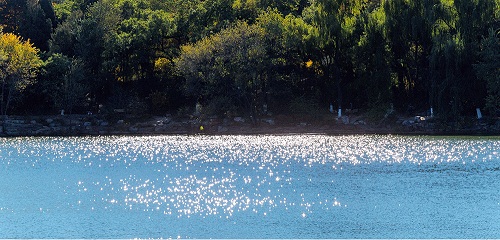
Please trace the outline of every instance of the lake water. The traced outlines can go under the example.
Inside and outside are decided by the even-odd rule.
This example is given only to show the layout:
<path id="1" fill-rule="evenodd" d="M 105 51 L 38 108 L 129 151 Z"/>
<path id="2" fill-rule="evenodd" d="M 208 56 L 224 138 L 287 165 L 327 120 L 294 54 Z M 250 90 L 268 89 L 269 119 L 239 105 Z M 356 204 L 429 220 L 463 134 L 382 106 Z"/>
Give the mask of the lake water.
<path id="1" fill-rule="evenodd" d="M 500 137 L 425 137 L 403 136 L 343 136 L 299 135 L 279 136 L 266 135 L 262 136 L 234 136 L 74 137 L 0 138 L 0 238 L 500 238 Z"/>

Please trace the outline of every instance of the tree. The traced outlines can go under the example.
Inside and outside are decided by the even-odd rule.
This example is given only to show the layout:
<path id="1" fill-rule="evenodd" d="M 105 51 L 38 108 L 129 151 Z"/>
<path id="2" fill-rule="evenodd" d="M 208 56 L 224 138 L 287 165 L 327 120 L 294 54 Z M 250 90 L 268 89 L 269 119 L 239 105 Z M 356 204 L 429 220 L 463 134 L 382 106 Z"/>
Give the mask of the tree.
<path id="1" fill-rule="evenodd" d="M 428 56 L 432 47 L 432 23 L 431 19 L 433 7 L 438 4 L 438 0 L 417 0 L 413 1 L 403 0 L 393 0 L 389 1 L 385 1 L 383 6 L 386 16 L 386 22 L 385 22 L 390 49 L 392 53 L 391 70 L 395 76 L 394 95 L 399 101 L 395 102 L 396 107 L 402 110 L 406 110 L 411 106 L 428 109 L 429 105 L 428 89 L 430 84 L 426 81 L 428 78 L 426 74 L 428 71 Z"/>
<path id="2" fill-rule="evenodd" d="M 473 66 L 480 60 L 479 52 L 480 52 L 481 41 L 483 37 L 488 36 L 488 30 L 493 27 L 495 19 L 495 9 L 498 8 L 498 4 L 494 4 L 496 0 L 454 0 L 454 6 L 457 12 L 456 28 L 457 32 L 457 37 L 461 45 L 458 54 L 458 65 L 456 73 L 459 77 L 457 83 L 459 91 L 457 100 L 460 101 L 460 109 L 471 114 L 475 114 L 475 109 L 484 105 L 484 97 L 487 93 L 486 83 L 481 76 L 477 76 Z"/>
<path id="3" fill-rule="evenodd" d="M 494 115 L 500 114 L 500 28 L 496 31 L 490 28 L 488 36 L 481 41 L 480 62 L 474 66 L 478 76 L 486 82 L 487 86 L 486 108 Z"/>
<path id="4" fill-rule="evenodd" d="M 352 52 L 355 42 L 355 28 L 356 20 L 359 16 L 364 2 L 360 0 L 315 0 L 311 6 L 311 10 L 307 10 L 313 12 L 312 23 L 318 30 L 319 35 L 317 39 L 317 52 L 315 61 L 321 63 L 322 74 L 325 80 L 321 89 L 336 89 L 332 92 L 324 91 L 329 102 L 332 103 L 336 100 L 330 96 L 336 96 L 337 107 L 342 109 L 343 97 L 343 92 L 348 79 L 352 77 Z"/>
<path id="5" fill-rule="evenodd" d="M 27 0 L 24 12 L 24 16 L 22 18 L 22 23 L 19 29 L 19 33 L 24 39 L 28 39 L 38 48 L 42 51 L 48 51 L 48 41 L 50 38 L 54 22 L 51 22 L 56 19 L 50 3 L 47 3 L 47 0 L 41 1 L 31 0 Z M 44 3 L 44 5 L 49 7 L 45 9 L 50 12 L 45 12 L 40 3 Z M 49 13 L 53 16 L 48 16 Z"/>
<path id="6" fill-rule="evenodd" d="M 21 18 L 23 16 L 23 12 L 26 0 L 0 0 L 0 26 L 3 30 L 5 32 L 17 33 L 19 29 Z"/>
<path id="7" fill-rule="evenodd" d="M 0 82 L 1 86 L 0 101 L 0 114 L 7 115 L 8 110 L 12 101 L 17 99 L 19 93 L 23 92 L 27 86 L 32 84 L 43 62 L 38 55 L 39 50 L 33 46 L 33 44 L 28 41 L 22 41 L 20 37 L 10 33 L 0 33 Z"/>
<path id="8" fill-rule="evenodd" d="M 48 97 L 50 102 L 55 110 L 64 109 L 66 112 L 71 114 L 75 108 L 83 108 L 87 102 L 86 96 L 88 92 L 88 87 L 85 83 L 86 77 L 84 66 L 81 60 L 70 58 L 61 54 L 53 54 L 48 58 L 39 84 L 42 92 Z"/>
<path id="9" fill-rule="evenodd" d="M 141 2 L 124 1 L 118 8 L 122 11 L 122 19 L 116 31 L 110 32 L 111 36 L 104 52 L 108 62 L 114 70 L 117 81 L 127 82 L 136 80 L 143 81 L 153 78 L 154 64 L 160 50 L 163 50 L 162 45 L 164 39 L 170 37 L 176 30 L 175 25 L 170 15 L 162 10 L 152 10 L 145 4 L 140 4 Z"/>
<path id="10" fill-rule="evenodd" d="M 266 103 L 273 112 L 287 110 L 290 108 L 290 104 L 296 96 L 309 95 L 317 90 L 311 84 L 315 78 L 311 60 L 313 51 L 314 41 L 318 34 L 317 29 L 310 24 L 305 22 L 303 18 L 290 14 L 285 16 L 276 9 L 268 9 L 261 13 L 256 20 L 255 24 L 265 31 L 264 43 L 266 48 L 266 55 L 268 59 L 268 63 L 265 67 L 266 75 L 265 87 Z M 307 66 L 306 62 L 311 62 L 311 66 Z"/>
<path id="11" fill-rule="evenodd" d="M 150 1 L 135 1 L 126 0 L 114 2 L 114 6 L 120 14 L 120 19 L 115 28 L 108 33 L 102 54 L 103 60 L 103 70 L 108 73 L 116 92 L 123 91 L 129 100 L 112 101 L 118 102 L 122 105 L 151 103 L 151 107 L 158 111 L 167 108 L 166 103 L 159 104 L 165 97 L 166 92 L 176 92 L 168 88 L 177 85 L 168 81 L 176 78 L 164 74 L 167 66 L 166 62 L 171 62 L 174 57 L 177 45 L 171 40 L 176 32 L 176 25 L 172 14 L 152 6 Z"/>
<path id="12" fill-rule="evenodd" d="M 481 41 L 488 33 L 488 29 L 493 27 L 495 23 L 495 9 L 498 9 L 498 3 L 494 4 L 493 0 L 477 1 L 448 1 L 442 0 L 435 6 L 432 33 L 432 49 L 429 58 L 430 62 L 429 77 L 431 81 L 431 92 L 430 96 L 431 102 L 441 115 L 455 118 L 465 113 L 474 114 L 476 108 L 484 105 L 487 92 L 487 86 L 486 79 L 481 76 L 478 71 L 474 69 L 474 64 L 481 61 L 480 51 Z"/>
<path id="13" fill-rule="evenodd" d="M 262 9 L 271 8 L 276 9 L 281 13 L 286 16 L 290 14 L 295 16 L 299 16 L 301 15 L 303 10 L 308 6 L 310 1 L 304 0 L 285 0 L 281 1 L 267 0 L 260 0 L 258 6 Z"/>
<path id="14" fill-rule="evenodd" d="M 77 44 L 77 39 L 81 21 L 83 17 L 83 12 L 76 10 L 70 14 L 65 21 L 59 24 L 54 30 L 49 41 L 49 48 L 51 53 L 60 53 L 72 57 L 76 56 L 77 52 L 76 50 Z"/>
<path id="15" fill-rule="evenodd" d="M 195 42 L 218 32 L 228 27 L 237 19 L 235 15 L 235 10 L 233 7 L 234 0 L 191 0 L 187 1 L 180 1 L 183 7 L 174 12 L 176 16 L 178 28 L 178 34 L 182 35 L 183 42 Z M 176 5 L 180 5 L 177 2 L 176 0 Z"/>
<path id="16" fill-rule="evenodd" d="M 109 45 L 108 45 L 117 29 L 121 20 L 119 9 L 114 4 L 113 0 L 102 0 L 94 3 L 90 5 L 82 20 L 79 20 L 79 26 L 77 29 L 75 49 L 75 56 L 83 61 L 89 75 L 89 79 L 88 83 L 90 87 L 91 96 L 94 106 L 103 103 L 108 99 L 113 87 L 114 80 L 113 72 L 109 71 L 105 64 L 105 60 L 104 52 Z"/>
<path id="17" fill-rule="evenodd" d="M 362 101 L 357 103 L 375 110 L 386 110 L 381 108 L 386 108 L 393 99 L 391 91 L 392 86 L 390 66 L 390 53 L 384 26 L 385 18 L 385 14 L 382 7 L 377 7 L 372 11 L 363 13 L 362 18 L 363 33 L 356 48 L 355 69 L 358 78 L 355 87 L 359 92 L 358 97 Z"/>
<path id="18" fill-rule="evenodd" d="M 210 37 L 205 38 L 194 44 L 189 44 L 182 47 L 180 56 L 176 61 L 177 66 L 186 78 L 186 86 L 188 94 L 196 97 L 201 101 L 215 104 L 210 107 L 214 113 L 223 114 L 229 111 L 235 111 L 239 110 L 248 113 L 255 121 L 262 102 L 262 91 L 265 79 L 264 66 L 268 64 L 265 50 L 263 29 L 255 25 L 249 25 L 244 22 L 238 22 L 235 26 L 224 30 Z"/>
<path id="19" fill-rule="evenodd" d="M 55 14 L 56 18 L 56 22 L 59 24 L 64 22 L 68 20 L 68 18 L 76 12 L 78 12 L 82 13 L 86 11 L 88 6 L 89 5 L 94 2 L 96 1 L 92 0 L 93 1 L 85 0 L 63 0 L 59 2 L 58 0 L 54 1 L 53 7 Z"/>
<path id="20" fill-rule="evenodd" d="M 55 15 L 50 0 L 0 0 L 0 26 L 4 27 L 3 31 L 13 33 L 20 36 L 24 39 L 29 39 L 38 48 L 43 51 L 48 50 L 48 42 L 53 26 L 55 26 Z"/>
<path id="21" fill-rule="evenodd" d="M 429 67 L 431 84 L 430 103 L 436 110 L 437 116 L 455 118 L 461 114 L 462 108 L 461 86 L 460 81 L 462 80 L 458 73 L 460 64 L 460 53 L 463 48 L 463 43 L 457 31 L 456 24 L 457 26 L 458 13 L 452 2 L 445 1 L 441 1 L 436 5 L 432 35 L 433 46 L 429 58 Z"/>

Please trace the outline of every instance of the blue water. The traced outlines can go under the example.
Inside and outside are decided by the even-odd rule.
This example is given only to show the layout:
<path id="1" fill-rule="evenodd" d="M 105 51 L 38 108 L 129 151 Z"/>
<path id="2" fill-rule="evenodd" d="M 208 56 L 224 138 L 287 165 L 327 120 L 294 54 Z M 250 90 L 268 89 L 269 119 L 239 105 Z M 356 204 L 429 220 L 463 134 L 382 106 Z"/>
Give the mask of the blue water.
<path id="1" fill-rule="evenodd" d="M 68 138 L 61 137 L 17 138 L 0 138 L 0 238 L 500 238 L 500 137 L 425 137 L 403 136 L 337 136 L 305 135 L 267 136 L 210 136 L 90 137 Z"/>

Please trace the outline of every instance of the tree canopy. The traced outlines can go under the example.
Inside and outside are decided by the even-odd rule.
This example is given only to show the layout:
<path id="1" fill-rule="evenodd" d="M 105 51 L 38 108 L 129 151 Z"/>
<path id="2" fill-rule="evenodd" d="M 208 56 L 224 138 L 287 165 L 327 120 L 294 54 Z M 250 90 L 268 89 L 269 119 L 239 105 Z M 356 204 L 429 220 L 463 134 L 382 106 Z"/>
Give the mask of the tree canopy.
<path id="1" fill-rule="evenodd" d="M 500 36 L 500 2 L 496 0 L 291 0 L 279 1 L 257 0 L 14 0 L 0 0 L 0 24 L 5 36 L 15 37 L 19 44 L 34 49 L 29 67 L 11 61 L 12 53 L 4 49 L 1 55 L 3 84 L 17 90 L 17 101 L 8 101 L 7 94 L 2 97 L 3 113 L 15 103 L 17 113 L 29 113 L 30 101 L 38 101 L 43 107 L 41 112 L 55 112 L 62 108 L 75 112 L 98 111 L 111 112 L 116 108 L 145 113 L 170 113 L 193 112 L 197 103 L 202 105 L 205 113 L 210 115 L 245 114 L 255 119 L 269 111 L 280 113 L 327 111 L 330 104 L 340 108 L 359 108 L 368 111 L 393 107 L 401 113 L 425 112 L 432 107 L 436 115 L 445 118 L 475 114 L 475 108 L 480 108 L 497 117 L 500 104 L 498 74 L 498 43 Z M 13 74 L 7 65 L 30 70 L 29 74 Z M 14 75 L 24 80 L 13 84 Z M 32 74 L 43 65 L 42 74 Z"/>
<path id="2" fill-rule="evenodd" d="M 10 33 L 4 33 L 0 32 L 0 85 L 1 90 L 0 95 L 0 113 L 6 115 L 12 101 L 18 97 L 18 93 L 24 91 L 28 86 L 32 84 L 36 77 L 38 70 L 42 65 L 42 61 L 38 55 L 38 50 L 28 41 L 22 41 L 20 37 Z"/>

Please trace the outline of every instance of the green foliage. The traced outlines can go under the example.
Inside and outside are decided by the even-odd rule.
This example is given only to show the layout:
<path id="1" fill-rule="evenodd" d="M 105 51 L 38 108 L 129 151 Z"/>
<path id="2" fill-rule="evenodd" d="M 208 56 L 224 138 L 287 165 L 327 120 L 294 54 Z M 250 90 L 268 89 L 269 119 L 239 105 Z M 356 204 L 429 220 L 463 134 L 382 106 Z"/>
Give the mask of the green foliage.
<path id="1" fill-rule="evenodd" d="M 57 20 L 58 24 L 66 21 L 70 16 L 76 12 L 80 12 L 84 10 L 86 6 L 84 6 L 84 0 L 65 0 L 61 2 L 55 2 L 54 5 L 54 10 Z"/>
<path id="2" fill-rule="evenodd" d="M 312 3 L 311 8 L 307 11 L 310 15 L 312 24 L 317 30 L 318 34 L 316 39 L 313 60 L 318 63 L 319 69 L 318 73 L 322 79 L 319 87 L 323 93 L 323 98 L 330 103 L 342 107 L 344 103 L 350 103 L 354 99 L 355 94 L 347 94 L 353 82 L 353 62 L 354 50 L 359 34 L 357 23 L 359 19 L 366 2 L 361 0 L 317 0 Z"/>
<path id="3" fill-rule="evenodd" d="M 52 25 L 53 27 L 52 19 L 56 18 L 49 17 L 40 6 L 41 1 L 27 0 L 24 12 L 25 16 L 19 28 L 19 34 L 26 39 L 30 39 L 33 43 L 36 46 L 43 51 L 48 50 L 48 40 L 50 39 L 50 35 L 52 31 Z M 51 14 L 54 14 L 52 10 Z"/>
<path id="4" fill-rule="evenodd" d="M 207 101 L 224 96 L 230 97 L 232 104 L 241 109 L 246 109 L 249 114 L 255 116 L 257 105 L 260 103 L 259 98 L 266 80 L 265 65 L 269 64 L 266 55 L 264 40 L 264 30 L 256 25 L 249 25 L 244 22 L 240 22 L 233 27 L 226 29 L 215 35 L 203 39 L 195 44 L 183 45 L 180 57 L 176 61 L 179 70 L 185 75 L 187 82 L 187 92 L 191 95 Z"/>
<path id="5" fill-rule="evenodd" d="M 45 69 L 45 74 L 42 75 L 43 82 L 40 83 L 42 89 L 49 98 L 48 100 L 53 104 L 54 110 L 64 109 L 68 113 L 72 113 L 75 108 L 82 108 L 87 104 L 86 97 L 88 91 L 87 86 L 85 83 L 85 71 L 82 60 L 72 59 L 61 54 L 55 54 L 50 56 L 46 62 Z"/>
<path id="6" fill-rule="evenodd" d="M 80 22 L 83 17 L 83 12 L 76 10 L 70 14 L 65 21 L 59 24 L 54 30 L 49 41 L 49 48 L 50 52 L 55 53 L 61 53 L 67 56 L 76 56 L 76 51 L 78 32 L 80 28 Z"/>
<path id="7" fill-rule="evenodd" d="M 431 36 L 433 8 L 439 0 L 423 1 L 392 0 L 394 1 L 386 1 L 383 6 L 386 16 L 385 22 L 390 50 L 392 54 L 390 61 L 391 71 L 396 75 L 394 90 L 395 98 L 402 100 L 394 104 L 396 108 L 402 110 L 406 109 L 410 104 L 419 108 L 428 108 L 430 103 L 427 101 L 428 97 L 428 85 L 426 81 L 428 70 L 428 55 L 432 47 L 432 41 Z"/>
<path id="8" fill-rule="evenodd" d="M 266 11 L 261 13 L 257 19 L 256 24 L 265 30 L 265 34 L 266 44 L 272 57 L 279 58 L 283 58 L 281 61 L 291 64 L 296 64 L 301 65 L 307 56 L 312 44 L 313 39 L 318 36 L 317 29 L 307 23 L 301 18 L 290 14 L 285 16 L 276 10 L 269 9 Z"/>
<path id="9" fill-rule="evenodd" d="M 492 29 L 490 29 L 488 36 L 484 38 L 481 42 L 480 63 L 476 64 L 475 67 L 478 77 L 485 80 L 487 85 L 487 90 L 488 94 L 486 100 L 486 108 L 490 110 L 490 112 L 496 115 L 500 114 L 500 33 L 498 29 L 496 32 Z"/>
<path id="10" fill-rule="evenodd" d="M 289 15 L 300 16 L 305 8 L 309 6 L 309 1 L 305 0 L 285 0 L 281 1 L 265 0 L 260 0 L 259 2 L 259 6 L 261 9 L 265 9 L 269 7 L 277 10 L 286 16 L 287 15 Z"/>
<path id="11" fill-rule="evenodd" d="M 391 75 L 389 62 L 390 58 L 390 53 L 386 33 L 384 28 L 385 16 L 382 8 L 378 8 L 373 11 L 362 16 L 362 25 L 364 30 L 362 35 L 356 48 L 355 71 L 359 78 L 356 82 L 355 88 L 361 91 L 360 97 L 363 97 L 366 102 L 366 106 L 372 109 L 382 105 L 386 105 L 392 101 L 392 94 L 391 89 L 393 84 L 391 80 Z"/>
<path id="12" fill-rule="evenodd" d="M 493 27 L 495 23 L 494 12 L 499 5 L 492 0 L 480 1 L 442 1 L 435 6 L 434 23 L 432 33 L 432 49 L 429 55 L 430 91 L 431 105 L 434 105 L 443 116 L 456 116 L 466 112 L 471 113 L 475 112 L 475 108 L 484 106 L 487 89 L 487 83 L 478 71 L 474 71 L 474 64 L 480 61 L 479 49 L 481 40 L 487 33 L 487 29 Z"/>
<path id="13" fill-rule="evenodd" d="M 113 33 L 117 31 L 118 25 L 121 20 L 119 9 L 115 7 L 112 0 L 103 0 L 90 5 L 84 15 L 83 19 L 79 20 L 74 47 L 75 56 L 83 61 L 89 74 L 89 85 L 91 93 L 91 98 L 96 100 L 96 105 L 107 100 L 112 90 L 114 80 L 113 73 L 106 68 L 105 61 L 105 53 L 108 47 L 109 42 L 113 40 Z"/>
<path id="14" fill-rule="evenodd" d="M 200 40 L 203 38 L 219 32 L 228 27 L 237 19 L 233 6 L 233 0 L 207 0 L 203 1 L 199 0 L 192 0 L 190 1 L 181 1 L 180 5 L 176 7 L 182 6 L 183 7 L 174 12 L 178 23 L 178 33 L 185 40 L 182 44 L 190 42 L 192 43 Z"/>
<path id="15" fill-rule="evenodd" d="M 372 109 L 374 113 L 382 106 L 393 106 L 402 113 L 412 105 L 422 112 L 432 106 L 436 114 L 445 117 L 474 114 L 474 108 L 487 106 L 492 114 L 498 111 L 498 61 L 497 57 L 500 8 L 500 0 L 287 0 L 282 1 L 260 0 L 9 0 L 0 0 L 0 28 L 34 44 L 42 53 L 47 65 L 36 86 L 31 87 L 28 99 L 44 99 L 47 113 L 59 108 L 78 110 L 102 105 L 111 111 L 115 107 L 151 111 L 158 114 L 202 102 L 206 111 L 220 114 L 239 112 L 257 118 L 265 106 L 275 112 L 288 112 L 292 109 L 333 105 Z M 0 55 L 2 69 L 6 69 L 10 56 L 3 51 Z M 21 94 L 4 95 L 1 103 L 13 100 Z M 3 80 L 4 86 L 14 87 L 11 80 Z M 36 74 L 26 78 L 31 82 Z M 496 31 L 493 36 L 489 29 Z"/>
<path id="16" fill-rule="evenodd" d="M 121 12 L 122 18 L 115 32 L 111 32 L 105 52 L 108 67 L 110 71 L 114 71 L 115 78 L 119 81 L 143 80 L 152 77 L 155 63 L 157 57 L 157 48 L 160 48 L 163 40 L 173 34 L 175 30 L 175 25 L 170 15 L 162 10 L 153 10 L 149 9 L 140 2 L 124 1 L 117 6 Z"/>
<path id="17" fill-rule="evenodd" d="M 0 0 L 0 26 L 4 32 L 9 32 L 20 36 L 24 39 L 29 39 L 35 46 L 43 51 L 48 50 L 48 42 L 53 26 L 55 26 L 55 15 L 50 0 Z"/>
<path id="18" fill-rule="evenodd" d="M 485 102 L 483 97 L 487 94 L 485 81 L 479 78 L 473 68 L 473 65 L 479 61 L 480 44 L 483 37 L 488 35 L 488 29 L 493 26 L 495 6 L 494 0 L 475 0 L 471 1 L 455 0 L 454 5 L 457 10 L 458 14 L 456 27 L 458 32 L 456 36 L 459 40 L 458 69 L 457 73 L 460 75 L 457 88 L 458 88 L 460 105 L 464 111 L 474 112 L 475 108 L 484 106 Z"/>

